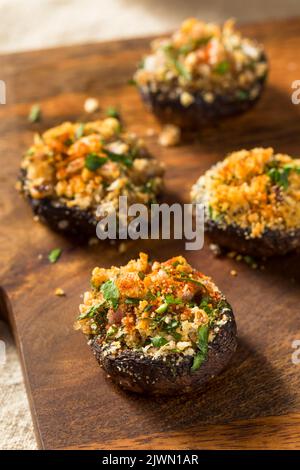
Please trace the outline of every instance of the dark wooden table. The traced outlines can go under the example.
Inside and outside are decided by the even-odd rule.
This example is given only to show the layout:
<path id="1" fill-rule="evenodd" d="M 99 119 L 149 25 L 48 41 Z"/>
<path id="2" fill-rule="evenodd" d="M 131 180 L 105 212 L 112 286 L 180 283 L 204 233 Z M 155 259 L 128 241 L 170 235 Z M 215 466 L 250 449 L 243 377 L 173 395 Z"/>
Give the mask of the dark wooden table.
<path id="1" fill-rule="evenodd" d="M 142 249 L 161 259 L 184 252 L 183 241 L 160 241 L 131 243 L 127 252 L 121 255 L 110 246 L 78 247 L 33 220 L 30 210 L 14 188 L 21 154 L 31 142 L 33 134 L 66 120 L 88 119 L 82 110 L 85 97 L 96 96 L 104 110 L 109 104 L 118 106 L 129 128 L 145 136 L 148 128 L 159 129 L 154 119 L 144 108 L 135 89 L 127 84 L 137 62 L 146 49 L 149 40 L 139 39 L 8 55 L 0 57 L 0 78 L 7 83 L 7 105 L 0 107 L 0 153 L 1 157 L 0 204 L 1 220 L 0 243 L 1 256 L 0 277 L 2 315 L 9 315 L 21 357 L 37 437 L 40 448 L 88 448 L 92 449 L 135 448 L 240 448 L 300 448 L 300 367 L 291 362 L 293 340 L 300 339 L 299 256 L 292 255 L 265 263 L 265 270 L 252 270 L 247 265 L 227 258 L 215 259 L 207 247 L 199 252 L 185 252 L 186 257 L 198 268 L 213 277 L 233 305 L 239 329 L 239 347 L 230 367 L 198 396 L 152 399 L 125 393 L 111 385 L 97 365 L 88 348 L 82 335 L 74 331 L 72 326 L 80 301 L 80 295 L 88 286 L 92 267 L 125 263 Z M 158 146 L 156 137 L 146 138 L 152 151 L 167 164 L 166 191 L 168 199 L 188 202 L 190 187 L 201 173 L 232 150 L 257 146 L 272 146 L 278 151 L 299 155 L 300 145 L 299 123 L 300 107 L 291 104 L 291 82 L 300 78 L 300 20 L 246 26 L 244 32 L 264 42 L 270 59 L 271 71 L 267 89 L 260 103 L 246 115 L 227 121 L 217 127 L 200 130 L 197 141 L 174 148 L 164 149 Z M 43 118 L 40 123 L 29 124 L 27 117 L 30 107 L 35 102 L 41 103 Z M 57 264 L 49 265 L 47 253 L 54 247 L 63 247 L 63 255 Z M 64 288 L 67 295 L 63 299 L 53 295 L 56 287 Z M 230 277 L 230 269 L 238 270 L 238 277 Z"/>

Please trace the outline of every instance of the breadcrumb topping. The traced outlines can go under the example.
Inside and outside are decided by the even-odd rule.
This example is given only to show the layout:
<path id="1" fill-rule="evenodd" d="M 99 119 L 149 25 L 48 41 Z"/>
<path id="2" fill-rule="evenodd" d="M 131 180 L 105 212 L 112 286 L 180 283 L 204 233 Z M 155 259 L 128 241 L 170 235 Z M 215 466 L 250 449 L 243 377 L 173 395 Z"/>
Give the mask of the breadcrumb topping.
<path id="1" fill-rule="evenodd" d="M 225 228 L 229 225 L 235 225 L 245 230 L 248 237 L 254 238 L 262 236 L 266 230 L 293 231 L 300 228 L 300 159 L 295 159 L 285 154 L 275 154 L 273 148 L 256 148 L 251 150 L 242 150 L 233 153 L 205 173 L 192 188 L 191 196 L 194 202 L 200 202 L 204 204 L 209 218 L 214 220 L 219 226 Z"/>
<path id="2" fill-rule="evenodd" d="M 97 335 L 105 354 L 115 354 L 126 349 L 139 350 L 143 354 L 155 357 L 174 353 L 193 356 L 197 353 L 200 339 L 202 342 L 201 347 L 207 347 L 203 342 L 211 342 L 216 334 L 215 329 L 229 320 L 226 314 L 229 309 L 221 293 L 209 277 L 192 268 L 182 256 L 178 256 L 161 263 L 157 261 L 149 262 L 147 254 L 141 253 L 137 260 L 132 260 L 125 266 L 106 269 L 97 267 L 93 270 L 91 279 L 92 289 L 84 294 L 83 302 L 80 306 L 80 314 L 75 324 L 75 329 L 81 329 L 85 335 Z"/>
<path id="3" fill-rule="evenodd" d="M 22 191 L 33 199 L 39 199 L 48 198 L 62 202 L 68 207 L 74 207 L 95 212 L 100 205 L 108 205 L 114 209 L 118 209 L 118 199 L 120 195 L 128 196 L 128 204 L 137 202 L 147 204 L 151 203 L 162 188 L 163 166 L 149 154 L 142 140 L 133 135 L 122 130 L 119 120 L 115 118 L 110 117 L 105 119 L 86 123 L 76 123 L 66 122 L 35 137 L 34 143 L 29 149 L 22 160 L 22 168 L 24 175 Z"/>
<path id="4" fill-rule="evenodd" d="M 195 18 L 189 18 L 184 21 L 179 29 L 170 38 L 156 39 L 151 44 L 151 54 L 147 55 L 141 63 L 134 77 L 137 84 L 142 87 L 149 88 L 153 92 L 171 89 L 172 97 L 179 97 L 181 104 L 187 108 L 194 102 L 193 91 L 201 91 L 203 99 L 208 103 L 212 103 L 217 95 L 233 94 L 236 99 L 255 99 L 261 90 L 260 80 L 265 78 L 267 71 L 267 65 L 263 48 L 254 41 L 243 37 L 236 29 L 233 19 L 226 21 L 223 26 L 212 23 L 206 23 Z"/>

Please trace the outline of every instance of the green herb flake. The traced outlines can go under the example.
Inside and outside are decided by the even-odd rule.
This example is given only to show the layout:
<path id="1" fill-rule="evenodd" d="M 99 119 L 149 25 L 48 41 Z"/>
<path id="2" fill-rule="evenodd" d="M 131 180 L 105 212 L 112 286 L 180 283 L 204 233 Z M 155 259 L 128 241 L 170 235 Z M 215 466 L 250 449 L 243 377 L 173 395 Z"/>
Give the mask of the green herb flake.
<path id="1" fill-rule="evenodd" d="M 99 302 L 101 303 L 96 304 L 93 306 L 86 312 L 80 315 L 79 315 L 78 319 L 81 320 L 87 318 L 92 318 L 97 312 L 98 314 L 99 309 L 104 305 L 104 302 Z"/>
<path id="2" fill-rule="evenodd" d="M 225 60 L 219 63 L 218 63 L 214 69 L 215 72 L 220 75 L 223 75 L 229 71 L 230 67 L 230 63 L 227 61 Z"/>
<path id="3" fill-rule="evenodd" d="M 177 52 L 171 44 L 166 44 L 168 45 L 163 46 L 163 50 L 167 56 L 170 62 L 172 63 L 176 70 L 178 74 L 185 78 L 187 80 L 191 80 L 191 75 L 185 67 L 182 62 L 180 62 L 177 58 Z"/>
<path id="4" fill-rule="evenodd" d="M 134 305 L 138 305 L 141 299 L 137 298 L 131 298 L 129 297 L 125 299 L 125 304 L 129 304 L 130 306 L 130 304 Z"/>
<path id="5" fill-rule="evenodd" d="M 107 330 L 106 337 L 110 338 L 108 337 L 110 337 L 114 336 L 118 330 L 118 328 L 114 325 L 113 325 Z"/>
<path id="6" fill-rule="evenodd" d="M 85 166 L 88 170 L 93 171 L 95 171 L 102 166 L 108 161 L 107 157 L 101 157 L 98 155 L 94 153 L 91 153 L 87 155 L 85 161 Z"/>
<path id="7" fill-rule="evenodd" d="M 48 256 L 48 261 L 49 259 L 50 263 L 56 263 L 60 257 L 62 252 L 63 251 L 59 248 L 55 248 L 50 252 Z"/>
<path id="8" fill-rule="evenodd" d="M 199 327 L 198 332 L 198 336 L 197 345 L 198 351 L 195 356 L 194 359 L 191 369 L 193 372 L 198 370 L 207 357 L 208 347 L 208 341 L 209 329 L 208 325 L 204 325 Z"/>
<path id="9" fill-rule="evenodd" d="M 166 339 L 166 338 L 160 336 L 156 336 L 152 338 L 151 337 L 151 342 L 153 346 L 159 348 L 163 346 L 169 342 Z"/>
<path id="10" fill-rule="evenodd" d="M 119 291 L 114 281 L 110 280 L 101 285 L 101 289 L 100 289 L 102 293 L 105 300 L 111 303 L 113 308 L 115 309 L 118 307 L 119 297 Z"/>
<path id="11" fill-rule="evenodd" d="M 111 106 L 106 109 L 106 115 L 109 117 L 117 118 L 118 120 L 119 116 L 119 113 L 117 109 L 115 107 Z"/>
<path id="12" fill-rule="evenodd" d="M 31 107 L 28 117 L 29 122 L 34 123 L 39 121 L 41 117 L 41 109 L 39 105 L 37 104 L 36 104 Z"/>
<path id="13" fill-rule="evenodd" d="M 160 305 L 155 311 L 156 313 L 160 314 L 165 313 L 168 307 L 168 303 L 164 303 Z"/>
<path id="14" fill-rule="evenodd" d="M 267 173 L 267 174 L 271 180 L 272 183 L 284 189 L 288 189 L 288 183 L 289 183 L 288 179 L 290 172 L 291 171 L 289 167 L 285 168 L 280 168 L 272 167 Z"/>
<path id="15" fill-rule="evenodd" d="M 174 64 L 176 69 L 179 75 L 180 75 L 186 79 L 187 80 L 191 80 L 191 75 L 185 67 L 180 61 L 176 60 L 175 59 Z"/>
<path id="16" fill-rule="evenodd" d="M 136 86 L 137 84 L 136 80 L 135 80 L 131 78 L 131 79 L 128 80 L 127 84 L 131 86 Z"/>
<path id="17" fill-rule="evenodd" d="M 212 36 L 209 36 L 205 37 L 197 39 L 185 44 L 178 49 L 179 54 L 187 55 L 189 53 L 196 49 L 204 46 L 207 45 L 210 40 L 211 40 Z"/>
<path id="18" fill-rule="evenodd" d="M 249 93 L 247 91 L 243 90 L 238 90 L 236 93 L 236 97 L 241 100 L 245 100 L 249 99 Z"/>
<path id="19" fill-rule="evenodd" d="M 201 300 L 199 307 L 203 310 L 209 315 L 210 315 L 213 311 L 212 307 L 209 306 L 212 302 L 210 298 L 208 297 L 203 297 Z"/>
<path id="20" fill-rule="evenodd" d="M 84 133 L 85 125 L 82 123 L 81 122 L 76 130 L 75 135 L 75 139 L 78 140 L 84 135 Z"/>
<path id="21" fill-rule="evenodd" d="M 176 261 L 171 264 L 173 265 L 171 266 L 176 267 L 181 264 L 179 261 Z"/>
<path id="22" fill-rule="evenodd" d="M 199 281 L 194 279 L 187 276 L 183 273 L 181 273 L 181 277 L 179 278 L 175 278 L 175 280 L 183 282 L 191 282 L 197 285 L 204 287 L 203 284 Z"/>
<path id="23" fill-rule="evenodd" d="M 178 305 L 183 303 L 181 299 L 179 298 L 173 298 L 175 297 L 169 294 L 168 293 L 165 297 L 165 300 L 167 304 L 172 304 L 170 305 L 174 304 Z"/>
<path id="24" fill-rule="evenodd" d="M 106 149 L 102 149 L 103 153 L 105 153 L 110 160 L 116 162 L 123 164 L 128 167 L 132 167 L 133 163 L 133 156 L 129 154 L 118 154 L 113 152 Z"/>

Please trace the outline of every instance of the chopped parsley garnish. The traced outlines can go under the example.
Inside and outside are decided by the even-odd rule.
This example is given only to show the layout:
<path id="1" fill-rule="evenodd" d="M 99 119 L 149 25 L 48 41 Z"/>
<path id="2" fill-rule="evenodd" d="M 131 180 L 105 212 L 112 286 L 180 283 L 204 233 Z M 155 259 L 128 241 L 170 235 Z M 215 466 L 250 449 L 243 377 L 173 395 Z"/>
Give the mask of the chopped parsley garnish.
<path id="1" fill-rule="evenodd" d="M 107 157 L 102 157 L 94 153 L 91 153 L 87 155 L 85 161 L 85 166 L 88 170 L 93 171 L 95 171 L 106 163 L 107 163 L 108 159 Z"/>
<path id="2" fill-rule="evenodd" d="M 133 156 L 130 154 L 118 154 L 106 149 L 102 149 L 103 153 L 105 153 L 109 159 L 115 162 L 121 163 L 128 167 L 131 167 L 133 164 Z"/>
<path id="3" fill-rule="evenodd" d="M 249 99 L 249 92 L 248 92 L 244 90 L 238 90 L 236 93 L 236 97 L 241 100 L 245 100 Z"/>
<path id="4" fill-rule="evenodd" d="M 113 325 L 107 330 L 106 337 L 110 337 L 114 335 L 115 335 L 115 334 L 118 330 L 118 328 L 114 325 Z"/>
<path id="5" fill-rule="evenodd" d="M 85 125 L 82 123 L 81 122 L 76 130 L 75 135 L 76 140 L 80 139 L 83 136 L 84 132 Z"/>
<path id="6" fill-rule="evenodd" d="M 137 84 L 136 80 L 135 80 L 131 78 L 132 79 L 129 79 L 127 83 L 128 83 L 128 85 L 134 86 L 138 85 Z"/>
<path id="7" fill-rule="evenodd" d="M 229 71 L 230 67 L 230 63 L 228 61 L 224 60 L 224 61 L 218 63 L 215 68 L 214 71 L 219 74 L 222 75 L 223 75 Z"/>
<path id="8" fill-rule="evenodd" d="M 60 256 L 61 256 L 62 250 L 59 248 L 55 248 L 49 253 L 48 258 L 51 264 L 52 263 L 56 263 Z"/>
<path id="9" fill-rule="evenodd" d="M 127 304 L 138 305 L 140 301 L 140 299 L 138 298 L 131 298 L 129 297 L 125 299 L 125 304 Z"/>
<path id="10" fill-rule="evenodd" d="M 106 109 L 106 114 L 108 117 L 119 118 L 119 113 L 117 109 L 115 107 L 111 106 Z"/>
<path id="11" fill-rule="evenodd" d="M 198 336 L 197 345 L 198 351 L 195 356 L 193 362 L 191 369 L 193 372 L 199 369 L 202 364 L 205 360 L 207 356 L 208 348 L 208 341 L 209 329 L 208 325 L 204 325 L 199 327 L 198 332 Z"/>
<path id="12" fill-rule="evenodd" d="M 166 339 L 166 338 L 160 336 L 156 336 L 152 338 L 151 337 L 151 342 L 153 346 L 159 348 L 163 346 L 169 342 Z"/>
<path id="13" fill-rule="evenodd" d="M 176 261 L 171 264 L 173 265 L 171 266 L 176 267 L 180 264 L 182 264 L 178 261 Z"/>
<path id="14" fill-rule="evenodd" d="M 100 289 L 103 295 L 104 299 L 110 303 L 115 310 L 118 306 L 119 300 L 119 292 L 118 288 L 114 282 L 115 281 L 109 280 L 102 284 L 101 289 Z"/>
<path id="15" fill-rule="evenodd" d="M 69 138 L 65 140 L 64 143 L 65 146 L 71 146 L 73 144 L 73 140 L 70 138 Z"/>
<path id="16" fill-rule="evenodd" d="M 183 64 L 177 58 L 178 53 L 175 49 L 171 44 L 170 44 L 163 46 L 163 49 L 165 53 L 170 61 L 174 66 L 179 75 L 183 76 L 186 80 L 191 80 L 191 76 L 190 74 Z"/>
<path id="17" fill-rule="evenodd" d="M 182 63 L 178 60 L 174 60 L 174 65 L 179 75 L 180 75 L 186 79 L 187 80 L 191 80 L 191 75 L 189 72 Z"/>
<path id="18" fill-rule="evenodd" d="M 174 298 L 172 295 L 168 294 L 165 296 L 165 300 L 167 304 L 176 304 L 178 305 L 183 303 L 183 301 L 179 298 Z"/>
<path id="19" fill-rule="evenodd" d="M 31 107 L 28 117 L 29 122 L 34 123 L 39 121 L 41 116 L 41 109 L 39 105 L 37 104 L 36 104 Z"/>
<path id="20" fill-rule="evenodd" d="M 148 291 L 146 295 L 146 300 L 149 301 L 153 301 L 157 298 L 156 297 L 151 291 Z"/>
<path id="21" fill-rule="evenodd" d="M 156 313 L 161 314 L 166 312 L 168 308 L 168 303 L 164 303 L 160 305 L 155 311 Z"/>
<path id="22" fill-rule="evenodd" d="M 210 36 L 206 37 L 205 37 L 190 41 L 189 43 L 185 44 L 179 48 L 178 52 L 181 54 L 185 55 L 200 47 L 208 44 L 212 37 Z"/>
<path id="23" fill-rule="evenodd" d="M 300 167 L 294 166 L 296 165 L 287 164 L 283 167 L 278 167 L 274 166 L 269 169 L 267 173 L 267 174 L 270 178 L 273 184 L 283 188 L 283 189 L 287 189 L 289 183 L 288 179 L 291 171 L 295 171 L 300 174 Z"/>
<path id="24" fill-rule="evenodd" d="M 99 310 L 104 304 L 104 302 L 99 302 L 101 303 L 96 304 L 93 306 L 85 313 L 80 314 L 78 318 L 79 319 L 81 320 L 87 318 L 92 318 Z"/>
<path id="25" fill-rule="evenodd" d="M 174 279 L 182 282 L 191 282 L 203 287 L 204 287 L 202 283 L 199 281 L 189 277 L 184 273 L 181 273 L 180 276 L 180 278 L 176 278 Z"/>
<path id="26" fill-rule="evenodd" d="M 199 306 L 201 309 L 205 311 L 208 315 L 212 313 L 213 309 L 211 305 L 212 303 L 211 299 L 208 297 L 203 297 Z"/>

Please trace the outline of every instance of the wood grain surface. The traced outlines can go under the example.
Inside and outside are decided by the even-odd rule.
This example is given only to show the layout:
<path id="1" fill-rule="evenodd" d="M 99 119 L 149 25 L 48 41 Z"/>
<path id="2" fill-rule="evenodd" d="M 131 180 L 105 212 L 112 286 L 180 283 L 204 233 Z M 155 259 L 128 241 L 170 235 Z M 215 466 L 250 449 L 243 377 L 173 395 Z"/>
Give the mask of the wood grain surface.
<path id="1" fill-rule="evenodd" d="M 180 241 L 153 241 L 129 243 L 127 252 L 120 254 L 115 247 L 104 244 L 91 247 L 77 246 L 33 220 L 30 209 L 14 188 L 22 153 L 31 142 L 33 134 L 66 120 L 88 120 L 82 109 L 85 98 L 93 95 L 99 99 L 102 110 L 112 104 L 119 108 L 128 127 L 144 136 L 154 154 L 166 163 L 166 199 L 174 201 L 188 202 L 190 188 L 199 175 L 230 151 L 257 146 L 273 146 L 278 151 L 299 155 L 300 141 L 299 127 L 300 107 L 291 104 L 291 82 L 300 78 L 300 20 L 246 26 L 244 32 L 264 42 L 270 59 L 271 73 L 266 91 L 258 105 L 245 115 L 231 119 L 213 128 L 202 129 L 193 141 L 174 148 L 163 149 L 157 143 L 157 136 L 147 137 L 147 129 L 152 128 L 157 132 L 160 127 L 144 108 L 135 89 L 127 84 L 137 62 L 146 49 L 149 39 L 113 42 L 1 56 L 0 78 L 7 83 L 7 105 L 0 107 L 0 154 L 1 158 L 0 201 L 1 222 L 0 241 L 1 258 L 0 275 L 2 315 L 8 315 L 13 327 L 21 358 L 38 442 L 41 448 L 87 448 L 92 449 L 137 448 L 168 449 L 236 448 L 300 448 L 300 367 L 292 363 L 292 342 L 300 337 L 299 293 L 300 273 L 300 256 L 294 254 L 267 262 L 264 270 L 254 270 L 229 258 L 214 258 L 206 243 L 205 250 L 184 252 L 184 244 Z M 239 346 L 234 358 L 227 370 L 196 396 L 152 399 L 126 393 L 113 386 L 96 364 L 83 335 L 73 330 L 73 320 L 77 314 L 80 295 L 89 285 L 90 272 L 94 266 L 118 265 L 137 255 L 141 249 L 160 259 L 183 253 L 194 266 L 213 277 L 233 305 L 239 330 Z M 39 102 L 44 116 L 40 123 L 30 124 L 27 119 L 30 106 Z M 64 249 L 61 258 L 55 265 L 48 264 L 47 253 L 56 246 Z M 54 290 L 58 287 L 65 289 L 66 297 L 55 297 Z M 238 270 L 237 278 L 230 276 L 230 269 Z"/>

